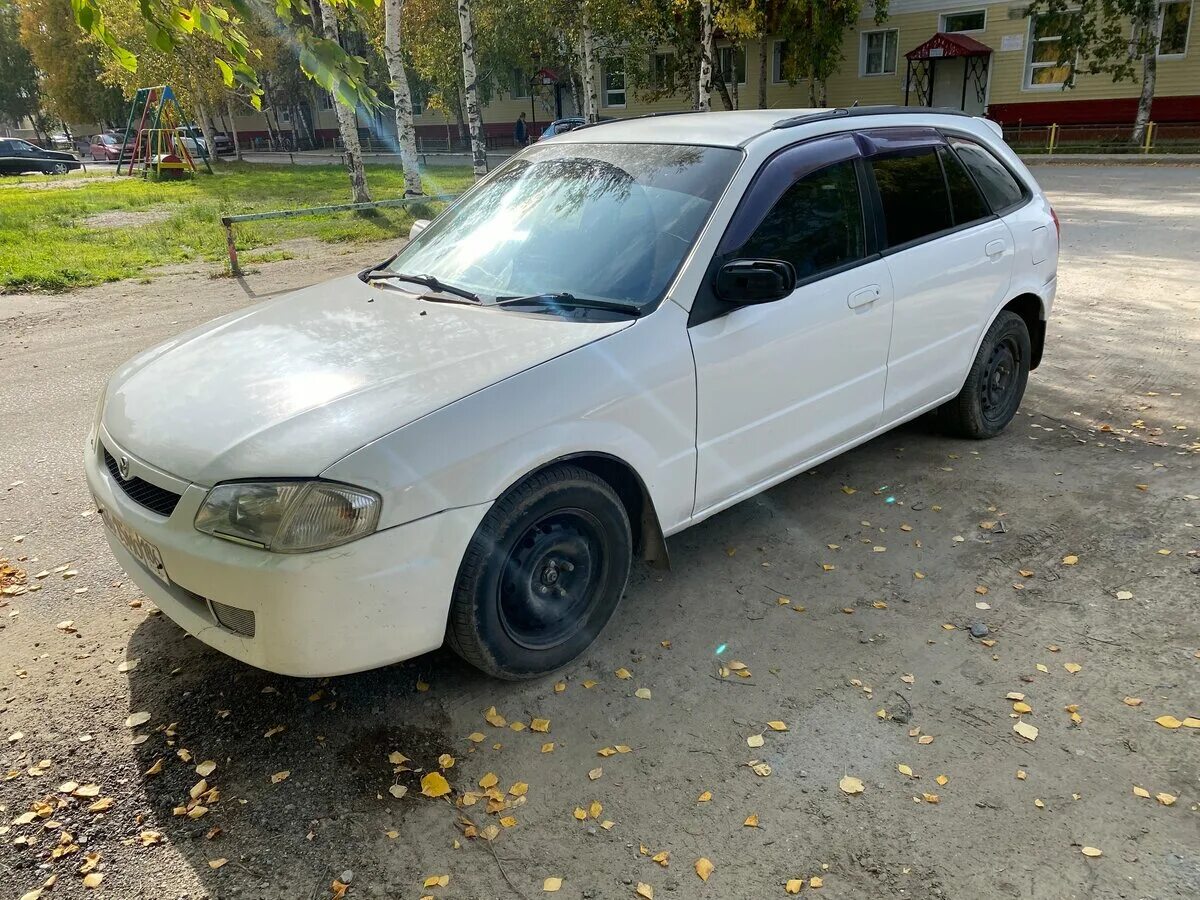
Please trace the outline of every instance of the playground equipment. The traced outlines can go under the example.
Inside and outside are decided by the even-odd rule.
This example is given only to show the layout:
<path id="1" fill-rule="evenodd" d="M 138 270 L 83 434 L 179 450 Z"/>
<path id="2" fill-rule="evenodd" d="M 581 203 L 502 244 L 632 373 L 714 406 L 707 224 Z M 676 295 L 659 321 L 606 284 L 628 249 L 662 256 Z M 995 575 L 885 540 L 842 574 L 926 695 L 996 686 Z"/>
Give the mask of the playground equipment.
<path id="1" fill-rule="evenodd" d="M 131 107 L 123 140 L 124 145 L 132 145 L 133 149 L 127 163 L 119 162 L 115 173 L 133 176 L 136 172 L 144 177 L 153 172 L 160 177 L 178 177 L 197 171 L 196 163 L 185 139 L 189 139 L 211 175 L 212 171 L 206 146 L 193 126 L 185 123 L 182 108 L 169 84 L 138 89 Z"/>

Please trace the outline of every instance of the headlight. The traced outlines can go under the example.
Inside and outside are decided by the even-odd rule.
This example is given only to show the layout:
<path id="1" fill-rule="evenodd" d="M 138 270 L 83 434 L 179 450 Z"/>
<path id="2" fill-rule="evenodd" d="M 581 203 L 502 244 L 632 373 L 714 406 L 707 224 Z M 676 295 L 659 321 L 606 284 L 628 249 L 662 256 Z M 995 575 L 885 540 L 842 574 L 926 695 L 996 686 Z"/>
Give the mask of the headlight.
<path id="1" fill-rule="evenodd" d="M 274 552 L 295 553 L 324 549 L 354 540 L 374 532 L 379 519 L 381 500 L 374 492 L 346 485 L 320 481 L 279 481 L 219 484 L 210 491 L 196 515 L 194 525 L 197 530 L 240 543 L 248 543 Z"/>

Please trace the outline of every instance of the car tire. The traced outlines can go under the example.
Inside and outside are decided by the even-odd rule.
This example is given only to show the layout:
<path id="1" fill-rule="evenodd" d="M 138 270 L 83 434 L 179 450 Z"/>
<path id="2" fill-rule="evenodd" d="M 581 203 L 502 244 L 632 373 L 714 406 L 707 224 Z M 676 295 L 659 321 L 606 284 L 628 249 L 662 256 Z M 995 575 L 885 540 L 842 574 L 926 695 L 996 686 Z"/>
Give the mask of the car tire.
<path id="1" fill-rule="evenodd" d="M 71 168 L 65 163 L 57 163 L 50 166 L 47 170 L 49 174 L 62 175 L 67 174 Z"/>
<path id="2" fill-rule="evenodd" d="M 504 494 L 485 515 L 467 549 L 459 569 L 447 627 L 447 643 L 463 659 L 491 676 L 512 680 L 532 678 L 556 670 L 577 657 L 594 641 L 617 607 L 626 585 L 632 558 L 632 533 L 627 511 L 612 487 L 593 473 L 571 464 L 559 464 L 533 475 Z"/>
<path id="3" fill-rule="evenodd" d="M 1021 317 L 1012 311 L 1004 310 L 999 314 L 986 333 L 960 393 L 939 410 L 945 430 L 952 435 L 972 439 L 988 439 L 1000 434 L 1016 414 L 1026 389 L 1031 361 L 1031 341 L 1027 325 Z"/>

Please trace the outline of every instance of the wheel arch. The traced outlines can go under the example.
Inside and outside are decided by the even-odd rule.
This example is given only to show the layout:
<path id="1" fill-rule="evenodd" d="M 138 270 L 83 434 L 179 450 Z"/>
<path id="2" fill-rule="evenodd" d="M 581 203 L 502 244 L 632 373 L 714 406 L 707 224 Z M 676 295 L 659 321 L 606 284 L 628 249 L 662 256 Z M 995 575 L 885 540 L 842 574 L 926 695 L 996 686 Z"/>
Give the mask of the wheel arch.
<path id="1" fill-rule="evenodd" d="M 638 471 L 626 461 L 612 454 L 598 451 L 580 451 L 559 456 L 545 462 L 521 476 L 505 489 L 505 493 L 530 478 L 556 465 L 567 463 L 583 468 L 605 481 L 618 496 L 626 510 L 633 534 L 633 547 L 635 554 L 656 567 L 669 568 L 669 557 L 662 528 L 650 493 Z"/>
<path id="2" fill-rule="evenodd" d="M 1001 311 L 1012 311 L 1023 319 L 1029 332 L 1031 343 L 1031 352 L 1030 369 L 1036 369 L 1041 361 L 1045 345 L 1046 323 L 1042 299 L 1034 293 L 1023 293 L 1010 300 L 996 313 L 997 317 Z"/>

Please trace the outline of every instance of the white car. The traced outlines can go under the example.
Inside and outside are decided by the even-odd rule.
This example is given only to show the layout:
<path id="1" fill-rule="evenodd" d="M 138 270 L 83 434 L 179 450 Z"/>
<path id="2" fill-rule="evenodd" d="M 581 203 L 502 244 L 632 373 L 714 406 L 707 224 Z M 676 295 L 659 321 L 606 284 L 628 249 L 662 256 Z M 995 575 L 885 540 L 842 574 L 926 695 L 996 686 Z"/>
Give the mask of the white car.
<path id="1" fill-rule="evenodd" d="M 314 677 L 369 669 L 449 645 L 483 671 L 508 679 L 534 676 L 564 666 L 594 640 L 619 603 L 634 555 L 663 562 L 667 537 L 930 409 L 960 437 L 991 438 L 1011 420 L 1042 350 L 1055 290 L 1059 235 L 1056 216 L 1027 169 L 984 119 L 911 108 L 698 113 L 587 126 L 526 149 L 470 189 L 384 265 L 241 310 L 143 353 L 116 371 L 103 394 L 87 447 L 86 474 L 118 562 L 165 613 L 201 641 L 247 663 L 280 673 Z"/>

